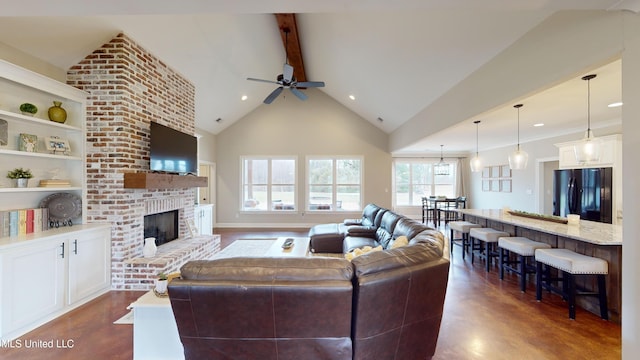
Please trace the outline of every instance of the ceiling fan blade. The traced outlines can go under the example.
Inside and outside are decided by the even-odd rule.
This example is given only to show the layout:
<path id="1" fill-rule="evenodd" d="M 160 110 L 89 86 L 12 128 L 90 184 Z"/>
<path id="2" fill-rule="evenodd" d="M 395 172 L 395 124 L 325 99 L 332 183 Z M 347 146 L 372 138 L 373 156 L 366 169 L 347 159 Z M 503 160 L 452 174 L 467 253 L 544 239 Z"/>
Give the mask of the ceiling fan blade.
<path id="1" fill-rule="evenodd" d="M 299 98 L 299 99 L 304 101 L 305 100 L 308 98 L 306 94 L 305 94 L 301 91 L 295 88 L 296 87 L 291 87 L 290 90 L 293 94 Z"/>
<path id="2" fill-rule="evenodd" d="M 296 85 L 298 87 L 324 87 L 325 85 L 325 83 L 321 81 L 308 81 L 304 82 L 297 82 Z"/>
<path id="3" fill-rule="evenodd" d="M 267 96 L 263 102 L 266 104 L 271 104 L 279 95 L 283 90 L 283 87 L 277 87 L 272 93 Z"/>
<path id="4" fill-rule="evenodd" d="M 254 81 L 269 83 L 271 83 L 281 85 L 280 83 L 275 81 L 269 80 L 260 79 L 254 78 L 247 78 L 247 80 Z"/>
<path id="5" fill-rule="evenodd" d="M 291 81 L 293 77 L 293 72 L 294 70 L 292 66 L 286 63 L 284 65 L 283 72 L 283 76 L 284 82 L 288 83 L 291 82 Z"/>

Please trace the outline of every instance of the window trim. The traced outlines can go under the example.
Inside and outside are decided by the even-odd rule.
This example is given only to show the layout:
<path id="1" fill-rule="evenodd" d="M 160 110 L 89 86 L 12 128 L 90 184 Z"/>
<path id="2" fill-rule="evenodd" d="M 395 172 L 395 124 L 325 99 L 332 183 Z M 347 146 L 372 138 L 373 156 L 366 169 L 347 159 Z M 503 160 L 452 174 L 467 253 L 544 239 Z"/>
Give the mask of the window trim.
<path id="1" fill-rule="evenodd" d="M 319 214 L 338 213 L 342 214 L 350 212 L 358 212 L 363 210 L 363 203 L 365 196 L 365 160 L 363 155 L 355 155 L 351 156 L 345 155 L 309 155 L 305 157 L 305 202 L 304 207 L 305 211 L 315 214 Z M 332 160 L 332 184 L 328 185 L 332 187 L 332 199 L 331 209 L 310 209 L 310 202 L 311 198 L 310 193 L 310 189 L 312 185 L 322 186 L 322 184 L 311 184 L 309 180 L 310 174 L 310 160 Z M 337 160 L 356 160 L 360 161 L 360 184 L 336 184 L 337 174 L 337 169 L 336 164 Z M 360 186 L 359 210 L 339 210 L 337 207 L 337 186 Z"/>
<path id="2" fill-rule="evenodd" d="M 397 163 L 420 164 L 427 164 L 431 165 L 431 184 L 425 184 L 431 187 L 430 192 L 433 193 L 437 185 L 438 185 L 435 180 L 437 175 L 434 172 L 434 166 L 439 162 L 438 158 L 429 159 L 419 158 L 394 158 L 392 162 L 392 203 L 394 207 L 417 207 L 422 206 L 411 203 L 407 204 L 398 204 L 397 194 L 396 167 Z M 457 171 L 457 162 L 460 160 L 446 161 L 450 164 L 452 172 L 455 174 L 452 185 L 455 189 L 457 179 L 460 175 Z M 411 174 L 409 180 L 410 189 L 413 189 L 414 184 Z M 409 196 L 412 196 L 413 192 L 409 191 Z"/>
<path id="3" fill-rule="evenodd" d="M 263 214 L 269 213 L 274 214 L 290 214 L 299 212 L 298 202 L 299 194 L 298 176 L 299 170 L 299 165 L 298 156 L 290 155 L 267 156 L 263 155 L 256 155 L 252 156 L 240 156 L 240 180 L 239 203 L 239 212 L 245 214 L 254 214 L 258 213 Z M 263 185 L 267 187 L 267 209 L 263 210 L 258 209 L 254 210 L 246 210 L 244 204 L 244 195 L 245 187 L 244 178 L 245 170 L 244 165 L 246 160 L 268 160 L 268 165 L 267 184 Z M 294 208 L 290 209 L 274 210 L 272 206 L 273 200 L 271 198 L 273 186 L 281 186 L 284 184 L 278 184 L 274 185 L 272 181 L 272 160 L 293 160 L 295 169 L 293 177 L 295 183 L 291 184 L 286 184 L 283 186 L 293 186 L 294 190 L 293 204 Z"/>

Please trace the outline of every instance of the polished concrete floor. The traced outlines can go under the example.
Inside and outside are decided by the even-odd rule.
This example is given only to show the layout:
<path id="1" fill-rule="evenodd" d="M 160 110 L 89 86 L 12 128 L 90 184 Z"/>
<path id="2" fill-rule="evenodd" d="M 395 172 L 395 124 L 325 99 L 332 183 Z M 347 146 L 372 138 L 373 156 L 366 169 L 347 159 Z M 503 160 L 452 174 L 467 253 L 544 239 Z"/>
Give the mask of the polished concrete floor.
<path id="1" fill-rule="evenodd" d="M 575 320 L 568 320 L 566 304 L 557 296 L 545 295 L 542 302 L 536 302 L 534 289 L 531 284 L 526 293 L 520 293 L 517 278 L 508 274 L 500 282 L 495 268 L 486 273 L 481 260 L 471 265 L 469 259 L 461 260 L 460 248 L 456 247 L 451 261 L 450 276 L 439 340 L 434 359 L 442 360 L 459 359 L 572 359 L 621 359 L 621 327 L 617 324 L 602 320 L 598 316 L 579 309 Z M 21 337 L 23 348 L 9 348 L 4 338 L 0 350 L 0 359 L 131 359 L 133 355 L 132 325 L 114 325 L 113 322 L 128 312 L 126 307 L 143 293 L 135 292 L 113 291 Z M 284 236 L 305 236 L 307 231 L 292 230 L 288 231 L 221 229 L 223 247 L 239 238 L 258 238 Z M 28 340 L 61 341 L 74 346 L 65 348 L 25 348 Z"/>

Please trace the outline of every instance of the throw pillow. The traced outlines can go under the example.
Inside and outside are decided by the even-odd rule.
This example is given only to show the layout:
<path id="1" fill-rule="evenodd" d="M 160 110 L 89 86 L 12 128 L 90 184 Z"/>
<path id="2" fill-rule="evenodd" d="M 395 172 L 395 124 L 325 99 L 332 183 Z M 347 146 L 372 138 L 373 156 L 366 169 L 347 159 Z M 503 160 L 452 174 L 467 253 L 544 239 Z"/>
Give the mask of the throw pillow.
<path id="1" fill-rule="evenodd" d="M 349 252 L 344 255 L 345 259 L 349 260 L 350 261 L 354 258 L 361 255 L 369 252 L 378 251 L 382 251 L 383 249 L 381 245 L 377 246 L 378 247 L 373 248 L 370 246 L 365 246 L 362 248 L 357 248 Z"/>
<path id="2" fill-rule="evenodd" d="M 393 243 L 392 242 L 391 249 L 392 249 L 408 245 L 408 238 L 405 236 L 400 236 L 398 237 L 397 237 Z"/>

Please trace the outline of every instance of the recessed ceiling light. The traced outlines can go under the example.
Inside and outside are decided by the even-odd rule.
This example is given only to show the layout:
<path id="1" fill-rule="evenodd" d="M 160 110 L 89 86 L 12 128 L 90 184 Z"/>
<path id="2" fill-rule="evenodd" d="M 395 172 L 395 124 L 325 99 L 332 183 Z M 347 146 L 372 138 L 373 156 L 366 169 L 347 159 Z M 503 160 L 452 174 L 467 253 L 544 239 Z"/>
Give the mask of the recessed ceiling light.
<path id="1" fill-rule="evenodd" d="M 246 95 L 242 95 L 241 100 L 244 101 L 248 99 L 248 96 Z"/>
<path id="2" fill-rule="evenodd" d="M 349 98 L 352 100 L 355 100 L 355 96 L 351 94 L 350 96 L 349 94 Z"/>
<path id="3" fill-rule="evenodd" d="M 536 127 L 540 127 L 544 126 L 544 123 L 537 123 L 532 126 Z"/>
<path id="4" fill-rule="evenodd" d="M 623 105 L 623 103 L 621 102 L 615 102 L 608 105 L 609 108 L 619 107 Z"/>

